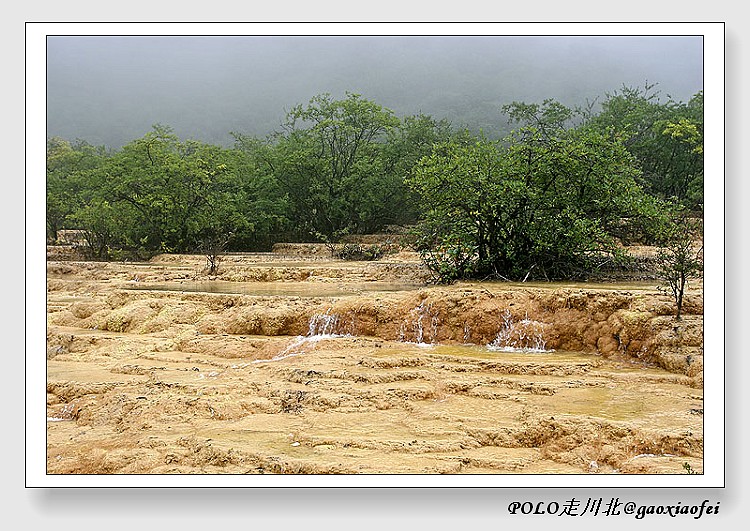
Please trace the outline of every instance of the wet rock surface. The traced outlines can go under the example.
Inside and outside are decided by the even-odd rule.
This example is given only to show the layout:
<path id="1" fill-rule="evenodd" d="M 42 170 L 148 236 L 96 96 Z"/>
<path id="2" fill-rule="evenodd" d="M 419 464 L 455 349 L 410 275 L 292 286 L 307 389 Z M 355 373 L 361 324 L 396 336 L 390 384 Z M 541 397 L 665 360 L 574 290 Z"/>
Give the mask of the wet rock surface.
<path id="1" fill-rule="evenodd" d="M 281 473 L 304 474 L 413 473 L 570 474 L 684 473 L 684 463 L 701 472 L 703 451 L 703 381 L 702 288 L 698 284 L 688 292 L 683 320 L 675 322 L 670 301 L 647 282 L 624 284 L 544 284 L 462 283 L 451 286 L 427 286 L 425 270 L 412 255 L 381 262 L 345 262 L 322 258 L 256 254 L 225 257 L 217 277 L 204 276 L 202 256 L 161 256 L 148 263 L 47 262 L 47 470 L 54 474 Z"/>

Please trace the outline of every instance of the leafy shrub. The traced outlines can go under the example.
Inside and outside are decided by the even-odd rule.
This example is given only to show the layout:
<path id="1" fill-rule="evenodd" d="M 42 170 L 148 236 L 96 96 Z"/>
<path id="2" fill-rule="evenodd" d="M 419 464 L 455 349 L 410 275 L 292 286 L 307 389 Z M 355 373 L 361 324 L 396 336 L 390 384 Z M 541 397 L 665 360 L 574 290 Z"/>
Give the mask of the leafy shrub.
<path id="1" fill-rule="evenodd" d="M 336 253 L 338 257 L 344 260 L 357 261 L 372 261 L 380 259 L 385 254 L 386 250 L 383 246 L 376 244 L 366 246 L 356 243 L 346 243 Z"/>

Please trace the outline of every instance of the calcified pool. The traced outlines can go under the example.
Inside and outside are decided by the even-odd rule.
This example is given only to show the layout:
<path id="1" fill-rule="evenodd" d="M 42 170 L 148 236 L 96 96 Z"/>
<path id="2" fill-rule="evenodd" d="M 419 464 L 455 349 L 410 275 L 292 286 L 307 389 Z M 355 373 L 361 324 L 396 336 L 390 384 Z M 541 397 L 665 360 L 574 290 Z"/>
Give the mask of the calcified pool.
<path id="1" fill-rule="evenodd" d="M 187 472 L 233 473 L 262 472 L 302 473 L 495 473 L 500 474 L 553 473 L 609 473 L 680 470 L 683 461 L 699 467 L 701 422 L 702 394 L 684 379 L 659 369 L 612 362 L 590 354 L 567 352 L 494 351 L 482 346 L 403 343 L 372 338 L 321 334 L 268 340 L 253 336 L 241 339 L 246 356 L 229 359 L 204 351 L 150 349 L 135 355 L 137 338 L 122 336 L 118 350 L 110 348 L 105 362 L 101 348 L 87 350 L 88 361 L 77 368 L 63 357 L 48 361 L 48 391 L 69 402 L 49 405 L 50 472 L 182 473 Z M 254 358 L 267 346 L 263 359 Z M 649 459 L 631 459 L 649 453 Z"/>
<path id="2" fill-rule="evenodd" d="M 343 282 L 333 283 L 297 282 L 240 282 L 218 281 L 203 281 L 201 282 L 161 282 L 151 283 L 129 282 L 124 285 L 124 289 L 135 290 L 171 291 L 179 292 L 233 294 L 263 296 L 292 297 L 338 297 L 351 296 L 367 292 L 387 292 L 410 291 L 424 287 L 424 285 L 392 282 Z"/>
<path id="3" fill-rule="evenodd" d="M 703 392 L 699 369 L 700 317 L 695 301 L 678 329 L 661 311 L 659 293 L 630 284 L 604 287 L 510 285 L 489 283 L 434 287 L 399 282 L 398 273 L 385 282 L 359 282 L 359 273 L 366 265 L 325 281 L 286 282 L 169 281 L 174 268 L 117 265 L 117 282 L 106 279 L 107 267 L 83 264 L 56 267 L 57 276 L 48 280 L 46 388 L 47 394 L 47 471 L 52 474 L 242 474 L 251 473 L 322 474 L 583 474 L 684 473 L 686 462 L 695 472 L 703 469 Z M 148 273 L 149 282 L 129 280 Z"/>

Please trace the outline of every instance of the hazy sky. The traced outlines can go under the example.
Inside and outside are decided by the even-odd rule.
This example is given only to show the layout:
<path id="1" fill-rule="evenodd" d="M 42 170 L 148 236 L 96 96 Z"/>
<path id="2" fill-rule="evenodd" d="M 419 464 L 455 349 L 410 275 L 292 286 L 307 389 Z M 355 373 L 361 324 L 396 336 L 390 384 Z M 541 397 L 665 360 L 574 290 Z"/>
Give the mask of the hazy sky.
<path id="1" fill-rule="evenodd" d="M 401 116 L 420 112 L 490 132 L 506 124 L 499 107 L 513 101 L 537 102 L 550 97 L 569 105 L 581 104 L 623 87 L 657 83 L 662 94 L 684 102 L 703 87 L 703 44 L 701 36 L 591 37 L 476 36 L 394 37 L 335 36 L 294 37 L 210 36 L 161 37 L 113 36 L 48 36 L 47 41 L 47 134 L 116 148 L 145 134 L 155 122 L 172 126 L 180 137 L 224 144 L 231 143 L 230 130 L 262 136 L 278 128 L 289 108 L 325 91 L 341 98 L 346 91 L 359 93 Z"/>

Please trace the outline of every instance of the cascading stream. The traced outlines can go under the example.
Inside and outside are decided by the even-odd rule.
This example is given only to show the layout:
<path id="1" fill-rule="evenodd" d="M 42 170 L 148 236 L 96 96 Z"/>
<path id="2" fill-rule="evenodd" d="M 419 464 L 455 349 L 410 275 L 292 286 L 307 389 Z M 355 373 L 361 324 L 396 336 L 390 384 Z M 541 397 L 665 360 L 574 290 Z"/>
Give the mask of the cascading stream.
<path id="1" fill-rule="evenodd" d="M 410 311 L 410 319 L 403 322 L 400 327 L 399 337 L 399 341 L 403 342 L 414 343 L 418 345 L 431 345 L 437 343 L 438 329 L 440 321 L 437 313 L 432 311 L 432 305 L 423 300 L 419 305 Z"/>
<path id="2" fill-rule="evenodd" d="M 525 318 L 517 322 L 513 318 L 512 314 L 506 309 L 503 314 L 503 324 L 495 339 L 486 347 L 490 350 L 496 351 L 517 352 L 551 352 L 546 347 L 546 343 L 544 336 L 543 323 L 536 321 L 530 320 L 527 313 Z"/>
<path id="3" fill-rule="evenodd" d="M 254 360 L 253 363 L 260 363 L 273 361 L 277 361 L 302 354 L 308 351 L 308 346 L 314 345 L 322 339 L 326 339 L 342 337 L 342 334 L 335 333 L 339 324 L 339 317 L 328 309 L 325 313 L 319 314 L 314 314 L 309 320 L 307 336 L 298 336 L 281 352 L 269 360 Z"/>
<path id="4" fill-rule="evenodd" d="M 522 320 L 516 320 L 507 308 L 502 315 L 503 322 L 494 340 L 486 345 L 487 350 L 501 352 L 527 352 L 532 353 L 553 352 L 547 348 L 544 333 L 545 324 L 528 318 L 528 313 Z M 308 333 L 304 336 L 298 336 L 281 352 L 269 360 L 256 360 L 252 363 L 260 363 L 280 360 L 308 352 L 320 339 L 330 339 L 357 334 L 353 328 L 346 334 L 341 333 L 342 325 L 341 317 L 330 308 L 323 313 L 318 313 L 311 316 L 308 323 Z M 438 313 L 433 310 L 432 304 L 423 301 L 409 312 L 409 317 L 400 324 L 398 341 L 405 343 L 410 343 L 422 346 L 431 346 L 439 344 L 437 340 L 440 321 Z M 466 324 L 464 330 L 464 340 L 468 339 L 470 332 Z"/>

